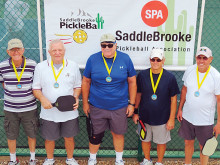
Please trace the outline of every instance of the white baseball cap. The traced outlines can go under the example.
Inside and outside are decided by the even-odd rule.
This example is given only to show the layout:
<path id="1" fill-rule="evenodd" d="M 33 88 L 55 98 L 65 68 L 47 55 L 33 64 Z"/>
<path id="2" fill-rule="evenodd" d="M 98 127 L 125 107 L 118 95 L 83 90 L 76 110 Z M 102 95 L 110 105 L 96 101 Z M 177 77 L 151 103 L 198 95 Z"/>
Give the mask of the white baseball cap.
<path id="1" fill-rule="evenodd" d="M 150 58 L 151 59 L 152 59 L 156 57 L 160 59 L 161 61 L 164 57 L 164 51 L 161 49 L 154 49 L 151 51 Z"/>
<path id="2" fill-rule="evenodd" d="M 207 57 L 207 58 L 212 57 L 212 52 L 208 47 L 202 46 L 204 47 L 200 47 L 196 54 L 196 57 L 200 55 L 203 55 Z"/>
<path id="3" fill-rule="evenodd" d="M 100 43 L 105 42 L 110 42 L 115 43 L 116 41 L 115 36 L 109 33 L 107 34 L 103 34 L 100 39 Z"/>

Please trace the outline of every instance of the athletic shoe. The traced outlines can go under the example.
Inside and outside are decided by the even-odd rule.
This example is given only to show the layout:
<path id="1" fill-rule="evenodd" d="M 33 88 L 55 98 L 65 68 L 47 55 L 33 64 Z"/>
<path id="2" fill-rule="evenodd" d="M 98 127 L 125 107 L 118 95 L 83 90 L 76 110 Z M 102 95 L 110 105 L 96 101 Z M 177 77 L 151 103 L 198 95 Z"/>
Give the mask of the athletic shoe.
<path id="1" fill-rule="evenodd" d="M 70 160 L 66 159 L 66 164 L 69 165 L 79 165 L 77 161 L 73 158 Z"/>
<path id="2" fill-rule="evenodd" d="M 162 163 L 158 162 L 157 161 L 155 165 L 164 165 Z"/>
<path id="3" fill-rule="evenodd" d="M 49 160 L 46 158 L 43 164 L 44 165 L 54 165 L 55 160 L 53 159 L 54 160 Z"/>
<path id="4" fill-rule="evenodd" d="M 90 159 L 89 157 L 88 164 L 89 165 L 96 165 L 97 164 L 97 160 L 95 159 Z"/>
<path id="5" fill-rule="evenodd" d="M 156 162 L 155 165 L 164 165 L 162 163 Z"/>
<path id="6" fill-rule="evenodd" d="M 140 163 L 140 165 L 153 165 L 153 162 L 150 160 L 144 159 L 143 162 Z"/>
<path id="7" fill-rule="evenodd" d="M 37 160 L 36 159 L 34 160 L 30 160 L 28 164 L 29 165 L 36 165 Z"/>
<path id="8" fill-rule="evenodd" d="M 122 160 L 118 161 L 117 162 L 116 160 L 115 165 L 124 165 L 124 161 Z"/>
<path id="9" fill-rule="evenodd" d="M 7 164 L 9 165 L 20 165 L 20 163 L 18 159 L 17 158 L 15 162 L 11 161 Z"/>

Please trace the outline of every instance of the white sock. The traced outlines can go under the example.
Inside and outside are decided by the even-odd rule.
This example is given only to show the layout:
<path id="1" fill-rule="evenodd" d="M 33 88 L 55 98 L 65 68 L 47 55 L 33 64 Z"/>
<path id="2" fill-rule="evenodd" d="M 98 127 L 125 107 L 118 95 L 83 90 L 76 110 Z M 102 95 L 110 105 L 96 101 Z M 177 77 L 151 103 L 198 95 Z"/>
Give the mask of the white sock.
<path id="1" fill-rule="evenodd" d="M 118 161 L 122 160 L 123 152 L 116 152 L 115 150 L 116 154 L 116 161 Z"/>
<path id="2" fill-rule="evenodd" d="M 35 160 L 35 152 L 30 152 L 30 160 Z"/>
<path id="3" fill-rule="evenodd" d="M 97 153 L 94 154 L 90 153 L 90 159 L 95 160 L 96 160 L 96 157 Z"/>
<path id="4" fill-rule="evenodd" d="M 15 153 L 11 154 L 13 153 L 10 153 L 10 161 L 11 161 L 15 162 L 16 160 L 16 151 Z"/>
<path id="5" fill-rule="evenodd" d="M 47 160 L 52 161 L 54 160 L 54 158 L 50 159 L 47 158 Z"/>

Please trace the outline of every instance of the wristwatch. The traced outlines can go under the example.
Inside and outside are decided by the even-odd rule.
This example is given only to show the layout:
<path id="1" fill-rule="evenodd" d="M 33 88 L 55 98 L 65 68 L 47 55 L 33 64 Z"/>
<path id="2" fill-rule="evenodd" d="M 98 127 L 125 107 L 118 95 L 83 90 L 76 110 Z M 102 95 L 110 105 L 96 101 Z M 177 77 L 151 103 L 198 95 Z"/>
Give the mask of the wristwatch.
<path id="1" fill-rule="evenodd" d="M 131 105 L 135 107 L 135 104 L 131 104 L 129 101 L 129 105 Z"/>

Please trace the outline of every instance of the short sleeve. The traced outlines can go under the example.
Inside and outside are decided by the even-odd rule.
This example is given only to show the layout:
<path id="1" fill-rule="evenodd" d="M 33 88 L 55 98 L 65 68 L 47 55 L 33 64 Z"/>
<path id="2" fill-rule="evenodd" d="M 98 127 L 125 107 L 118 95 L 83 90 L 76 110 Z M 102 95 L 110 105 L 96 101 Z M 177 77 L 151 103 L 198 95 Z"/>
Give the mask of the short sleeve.
<path id="1" fill-rule="evenodd" d="M 42 88 L 41 85 L 41 75 L 40 64 L 37 64 L 37 66 L 35 68 L 33 81 L 32 88 L 33 90 L 37 90 Z"/>
<path id="2" fill-rule="evenodd" d="M 136 75 L 136 71 L 135 71 L 133 63 L 131 59 L 130 58 L 129 56 L 129 60 L 128 71 L 128 77 L 132 77 Z"/>
<path id="3" fill-rule="evenodd" d="M 88 78 L 91 78 L 91 68 L 92 70 L 91 66 L 92 68 L 91 57 L 89 57 L 89 59 L 87 61 L 85 69 L 83 73 L 84 76 Z"/>
<path id="4" fill-rule="evenodd" d="M 141 85 L 141 71 L 137 76 L 137 92 L 140 93 L 142 92 Z"/>
<path id="5" fill-rule="evenodd" d="M 180 93 L 178 85 L 176 79 L 174 75 L 173 74 L 171 78 L 170 89 L 170 96 L 172 97 Z"/>
<path id="6" fill-rule="evenodd" d="M 80 88 L 81 86 L 81 76 L 79 68 L 77 64 L 75 66 L 75 75 L 73 88 Z"/>

